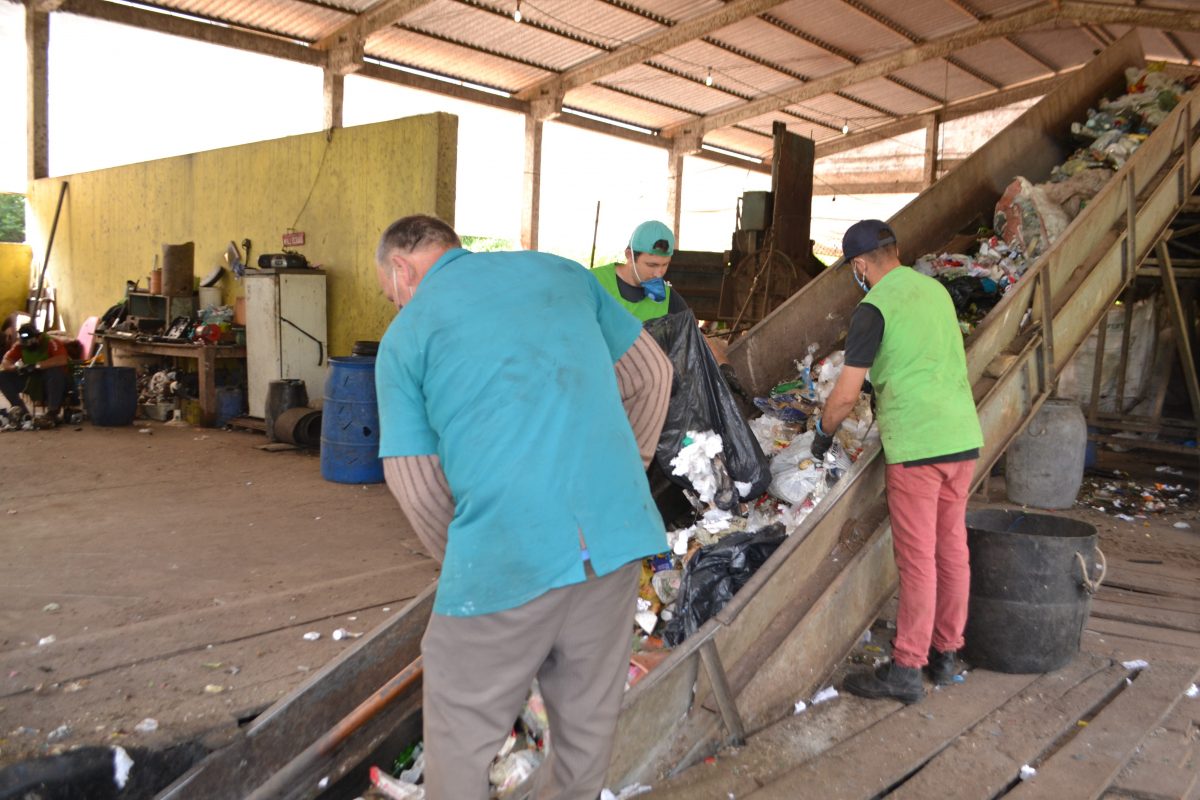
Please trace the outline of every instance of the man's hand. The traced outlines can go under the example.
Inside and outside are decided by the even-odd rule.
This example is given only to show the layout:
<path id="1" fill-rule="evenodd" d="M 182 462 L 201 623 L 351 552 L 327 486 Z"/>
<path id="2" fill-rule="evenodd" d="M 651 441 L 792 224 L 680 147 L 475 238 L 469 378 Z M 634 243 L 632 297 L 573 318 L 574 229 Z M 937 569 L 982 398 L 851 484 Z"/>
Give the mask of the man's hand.
<path id="1" fill-rule="evenodd" d="M 832 434 L 825 433 L 821 425 L 821 419 L 818 418 L 814 432 L 814 440 L 811 449 L 811 454 L 815 460 L 822 460 L 832 445 L 834 438 Z"/>

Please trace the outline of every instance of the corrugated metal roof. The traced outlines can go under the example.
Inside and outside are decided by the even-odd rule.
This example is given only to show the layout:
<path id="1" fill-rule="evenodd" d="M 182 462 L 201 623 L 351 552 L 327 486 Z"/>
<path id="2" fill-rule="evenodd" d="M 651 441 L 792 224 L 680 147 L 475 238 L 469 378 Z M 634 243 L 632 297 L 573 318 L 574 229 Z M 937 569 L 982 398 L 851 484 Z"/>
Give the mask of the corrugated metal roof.
<path id="1" fill-rule="evenodd" d="M 702 130 L 704 143 L 753 155 L 768 151 L 771 122 L 780 121 L 820 142 L 840 137 L 843 122 L 856 132 L 932 111 L 947 103 L 987 96 L 1080 65 L 1139 21 L 1130 15 L 1122 24 L 1086 25 L 1062 17 L 1004 37 L 997 36 L 883 76 L 868 76 L 855 66 L 895 55 L 912 46 L 975 30 L 1009 14 L 1052 10 L 1048 0 L 786 0 L 755 15 L 736 14 L 744 0 L 421 0 L 412 0 L 402 20 L 366 35 L 365 52 L 370 57 L 528 98 L 561 78 L 570 78 L 563 105 L 670 135 L 675 125 Z M 318 42 L 385 0 L 128 0 L 119 6 L 174 12 L 217 25 L 211 40 L 220 41 L 220 29 L 231 27 L 301 42 Z M 1185 63 L 1200 59 L 1200 33 L 1140 29 L 1147 57 Z M 1095 1 L 1098 9 L 1132 15 L 1149 8 L 1185 17 L 1197 11 L 1197 0 L 1158 0 L 1120 3 Z M 64 5 L 64 11 L 105 17 L 105 7 L 118 8 L 117 0 L 95 0 L 85 11 Z M 804 84 L 836 79 L 841 85 L 814 97 Z M 145 26 L 168 31 L 167 17 L 144 15 Z M 695 29 L 693 25 L 708 14 L 722 22 Z M 635 63 L 614 60 L 627 51 L 634 53 Z M 680 23 L 689 23 L 688 36 L 676 36 Z M 265 53 L 279 40 L 263 37 Z M 587 65 L 589 72 L 577 81 L 571 77 Z M 512 18 L 520 2 L 521 22 Z"/>

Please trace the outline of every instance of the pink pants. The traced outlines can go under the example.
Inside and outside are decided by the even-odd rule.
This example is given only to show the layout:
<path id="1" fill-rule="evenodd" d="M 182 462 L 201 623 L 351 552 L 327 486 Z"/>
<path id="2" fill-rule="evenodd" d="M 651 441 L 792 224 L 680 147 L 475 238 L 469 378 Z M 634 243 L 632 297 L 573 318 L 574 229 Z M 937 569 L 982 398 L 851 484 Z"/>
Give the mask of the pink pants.
<path id="1" fill-rule="evenodd" d="M 893 648 L 893 661 L 903 667 L 924 667 L 931 646 L 942 652 L 962 649 L 967 616 L 970 574 L 965 521 L 967 498 L 975 464 L 975 460 L 910 467 L 895 463 L 886 467 L 887 496 L 900 584 L 896 635 Z"/>

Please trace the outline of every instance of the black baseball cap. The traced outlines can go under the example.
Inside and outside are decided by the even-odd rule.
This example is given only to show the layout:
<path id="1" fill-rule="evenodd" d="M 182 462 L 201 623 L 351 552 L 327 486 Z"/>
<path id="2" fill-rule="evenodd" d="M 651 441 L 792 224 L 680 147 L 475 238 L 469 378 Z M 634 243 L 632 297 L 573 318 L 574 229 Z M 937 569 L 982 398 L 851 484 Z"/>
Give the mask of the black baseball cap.
<path id="1" fill-rule="evenodd" d="M 26 345 L 34 342 L 41 336 L 40 332 L 33 323 L 26 323 L 18 328 L 18 337 L 21 344 Z"/>
<path id="2" fill-rule="evenodd" d="M 844 261 L 848 261 L 887 244 L 895 244 L 897 240 L 895 233 L 884 221 L 873 219 L 859 221 L 852 226 L 844 233 L 842 245 Z"/>

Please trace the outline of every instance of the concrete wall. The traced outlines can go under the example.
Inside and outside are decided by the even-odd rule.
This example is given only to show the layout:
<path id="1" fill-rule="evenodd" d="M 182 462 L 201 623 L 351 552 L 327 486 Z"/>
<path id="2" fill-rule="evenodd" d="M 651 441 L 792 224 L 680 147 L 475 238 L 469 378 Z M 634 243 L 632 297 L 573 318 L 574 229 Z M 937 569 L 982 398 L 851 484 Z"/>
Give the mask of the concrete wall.
<path id="1" fill-rule="evenodd" d="M 293 226 L 307 235 L 306 245 L 294 248 L 327 271 L 330 355 L 348 355 L 354 340 L 379 339 L 395 312 L 378 290 L 372 254 L 379 235 L 390 221 L 410 213 L 431 213 L 454 224 L 457 117 L 440 113 L 336 130 L 329 141 L 324 132 L 302 135 L 97 171 L 34 181 L 30 186 L 29 242 L 46 240 L 62 180 L 70 182 L 53 249 L 48 282 L 56 287 L 66 330 L 75 330 L 87 316 L 100 314 L 124 297 L 126 280 L 140 280 L 143 286 L 163 243 L 195 242 L 195 272 L 198 280 L 219 263 L 229 241 L 252 240 L 252 263 L 263 252 L 282 252 L 281 235 Z M 221 286 L 227 303 L 244 294 L 244 286 L 227 272 Z"/>
<path id="2" fill-rule="evenodd" d="M 0 321 L 14 311 L 25 311 L 29 291 L 32 254 L 30 246 L 23 244 L 0 243 Z"/>

